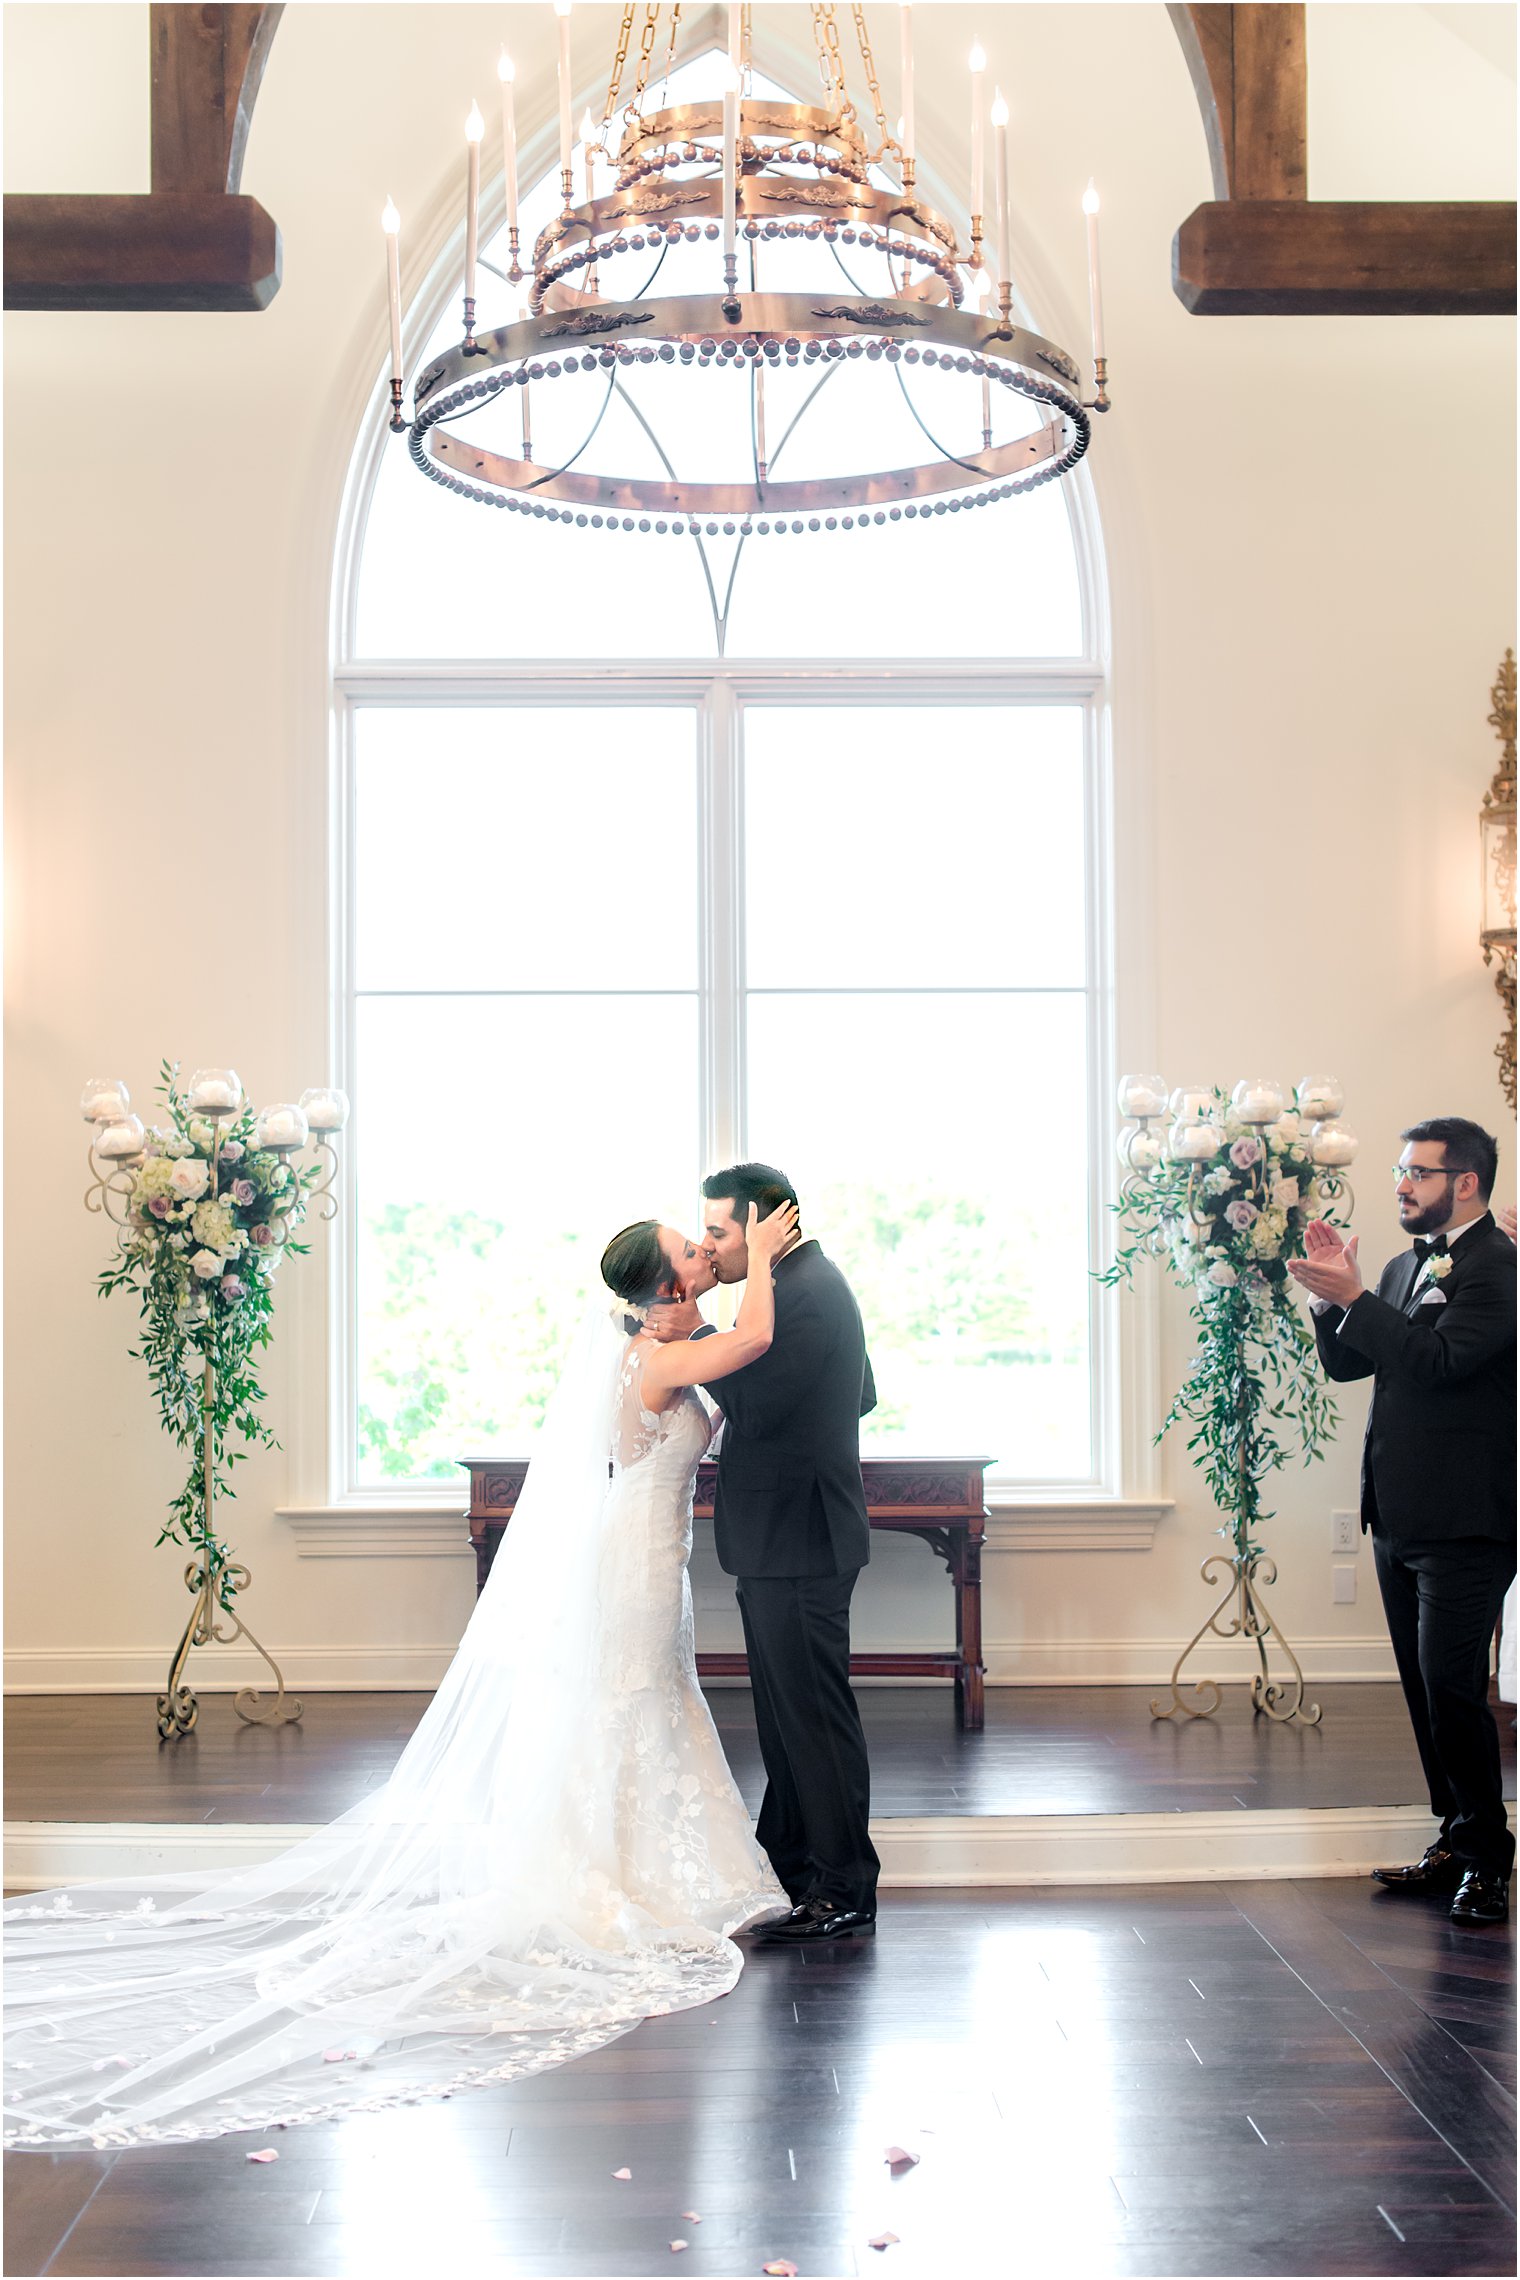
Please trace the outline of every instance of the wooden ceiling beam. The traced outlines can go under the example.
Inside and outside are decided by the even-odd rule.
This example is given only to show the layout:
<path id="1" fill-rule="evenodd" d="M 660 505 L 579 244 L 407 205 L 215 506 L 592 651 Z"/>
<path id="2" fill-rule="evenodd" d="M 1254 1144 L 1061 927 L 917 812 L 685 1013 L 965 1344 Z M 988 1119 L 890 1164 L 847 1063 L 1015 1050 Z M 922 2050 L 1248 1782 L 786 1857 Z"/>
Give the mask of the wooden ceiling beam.
<path id="1" fill-rule="evenodd" d="M 1173 242 L 1173 289 L 1190 313 L 1201 315 L 1515 314 L 1516 307 L 1516 207 L 1508 202 L 1324 202 L 1308 198 L 1305 10 L 1285 0 L 1275 5 L 1168 5 L 1194 83 L 1209 151 L 1215 196 L 1186 219 Z"/>
<path id="2" fill-rule="evenodd" d="M 4 307 L 9 310 L 255 311 L 268 306 L 280 284 L 282 251 L 278 228 L 257 200 L 238 194 L 250 120 L 282 6 L 202 6 L 196 0 L 150 7 L 151 192 L 146 195 L 11 195 L 4 200 Z"/>

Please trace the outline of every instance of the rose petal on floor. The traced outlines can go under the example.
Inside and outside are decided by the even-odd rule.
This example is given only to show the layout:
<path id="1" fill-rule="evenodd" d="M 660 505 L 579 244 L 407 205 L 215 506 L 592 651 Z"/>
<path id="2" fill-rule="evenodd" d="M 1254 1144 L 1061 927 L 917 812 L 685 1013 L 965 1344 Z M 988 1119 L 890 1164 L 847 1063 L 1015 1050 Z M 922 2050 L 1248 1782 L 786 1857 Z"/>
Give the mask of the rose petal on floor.
<path id="1" fill-rule="evenodd" d="M 324 2064 L 341 2063 L 349 2054 L 338 2048 L 323 2050 L 322 2057 Z"/>
<path id="2" fill-rule="evenodd" d="M 786 2259 L 775 2259 L 765 2264 L 762 2269 L 765 2275 L 774 2276 L 774 2280 L 796 2280 L 798 2269 L 796 2264 Z"/>
<path id="3" fill-rule="evenodd" d="M 867 2245 L 875 2250 L 885 2250 L 888 2246 L 899 2244 L 899 2236 L 892 2232 L 888 2231 L 869 2239 Z"/>
<path id="4" fill-rule="evenodd" d="M 631 2168 L 624 2167 L 611 2173 L 616 2181 L 630 2181 L 632 2176 Z"/>
<path id="5" fill-rule="evenodd" d="M 245 2157 L 247 2161 L 258 2163 L 270 2163 L 275 2161 L 280 2157 L 275 2149 L 265 2149 L 249 2152 Z"/>
<path id="6" fill-rule="evenodd" d="M 700 2223 L 702 2220 L 699 2214 L 693 2210 L 679 2212 L 683 2220 L 693 2223 Z"/>
<path id="7" fill-rule="evenodd" d="M 673 2239 L 669 2245 L 672 2253 L 677 2253 L 686 2250 L 690 2244 L 685 2239 Z"/>
<path id="8" fill-rule="evenodd" d="M 894 2170 L 913 2166 L 919 2164 L 920 2156 L 898 2145 L 886 2147 L 884 2157 L 886 2161 Z"/>

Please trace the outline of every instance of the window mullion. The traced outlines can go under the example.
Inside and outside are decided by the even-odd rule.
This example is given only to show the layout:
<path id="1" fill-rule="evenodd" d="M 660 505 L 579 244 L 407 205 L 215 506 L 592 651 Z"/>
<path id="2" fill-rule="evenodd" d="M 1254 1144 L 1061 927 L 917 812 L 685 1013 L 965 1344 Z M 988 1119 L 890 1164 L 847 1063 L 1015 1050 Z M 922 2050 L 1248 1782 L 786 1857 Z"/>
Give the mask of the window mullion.
<path id="1" fill-rule="evenodd" d="M 726 676 L 715 675 L 703 708 L 699 748 L 700 917 L 699 968 L 701 999 L 700 1044 L 701 1157 L 703 1171 L 735 1159 L 743 1127 L 742 1036 L 742 834 L 738 756 L 738 708 Z"/>

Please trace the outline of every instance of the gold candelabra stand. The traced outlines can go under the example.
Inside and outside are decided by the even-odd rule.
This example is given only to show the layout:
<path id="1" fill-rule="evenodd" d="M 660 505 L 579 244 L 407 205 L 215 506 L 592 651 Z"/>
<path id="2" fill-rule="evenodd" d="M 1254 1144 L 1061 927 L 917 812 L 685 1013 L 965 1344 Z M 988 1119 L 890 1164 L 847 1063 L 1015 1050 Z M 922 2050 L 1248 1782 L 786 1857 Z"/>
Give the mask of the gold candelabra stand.
<path id="1" fill-rule="evenodd" d="M 195 1600 L 170 1662 L 166 1686 L 157 1698 L 157 1730 L 164 1741 L 193 1732 L 199 1717 L 199 1702 L 184 1673 L 193 1649 L 245 1640 L 267 1667 L 275 1682 L 272 1695 L 251 1684 L 236 1689 L 232 1700 L 237 1713 L 246 1723 L 276 1726 L 300 1720 L 305 1705 L 287 1687 L 277 1661 L 230 1602 L 249 1587 L 252 1575 L 244 1562 L 215 1562 L 216 1398 L 215 1311 L 207 1297 L 209 1339 L 201 1365 L 201 1549 L 184 1569 L 184 1584 Z M 126 1114 L 126 1087 L 117 1086 L 122 1112 L 115 1122 L 92 1116 L 88 1161 L 91 1178 L 84 1197 L 86 1209 L 106 1215 L 118 1229 L 118 1242 L 134 1225 L 132 1197 L 145 1150 L 140 1122 Z M 338 1154 L 329 1135 L 347 1116 L 347 1101 L 341 1093 L 321 1096 L 337 1105 L 338 1125 L 312 1131 L 302 1111 L 283 1108 L 266 1112 L 261 1127 L 282 1116 L 289 1121 L 273 1129 L 291 1138 L 259 1136 L 257 1143 L 286 1163 L 308 1144 L 326 1161 L 320 1177 L 298 1178 L 290 1193 L 326 1221 L 336 1216 Z M 221 1195 L 222 1127 L 245 1113 L 248 1104 L 241 1094 L 233 1104 L 197 1103 L 192 1094 L 190 1112 L 212 1126 L 207 1200 L 215 1203 Z M 282 1248 L 296 1225 L 288 1208 L 269 1219 L 273 1243 Z"/>
<path id="2" fill-rule="evenodd" d="M 1212 1678 L 1181 1683 L 1183 1667 L 1208 1636 L 1246 1640 L 1255 1648 L 1258 1664 L 1250 1689 L 1253 1709 L 1278 1722 L 1319 1723 L 1322 1707 L 1306 1701 L 1306 1684 L 1299 1660 L 1261 1594 L 1277 1581 L 1277 1564 L 1267 1553 L 1237 1545 L 1232 1554 L 1212 1553 L 1199 1572 L 1210 1589 L 1229 1576 L 1219 1599 L 1175 1659 L 1166 1696 L 1151 1699 L 1151 1713 L 1157 1718 L 1212 1716 L 1222 1703 L 1222 1689 Z M 1165 1164 L 1187 1163 L 1186 1187 L 1177 1216 L 1156 1222 L 1145 1243 L 1152 1257 L 1168 1256 L 1172 1231 L 1183 1216 L 1197 1230 L 1211 1226 L 1213 1214 L 1204 1207 L 1201 1180 L 1223 1145 L 1216 1096 L 1178 1091 L 1168 1102 L 1159 1080 L 1125 1079 L 1120 1104 L 1134 1125 L 1121 1134 L 1121 1207 L 1138 1200 Z M 1356 1152 L 1356 1140 L 1338 1121 L 1343 1099 L 1333 1080 L 1307 1080 L 1294 1094 L 1295 1114 L 1316 1120 L 1304 1141 L 1313 1162 L 1312 1196 L 1324 1218 L 1348 1224 L 1355 1201 L 1346 1167 Z M 1273 1168 L 1264 1143 L 1253 1165 L 1246 1167 L 1258 1212 L 1269 1203 Z M 1271 1639 L 1290 1667 L 1287 1679 L 1273 1679 L 1266 1650 Z M 1244 1510 L 1249 1477 L 1243 1449 L 1240 1470 L 1240 1508 Z M 1150 1129 L 1170 1117 L 1174 1118 L 1169 1140 Z M 1253 1120 L 1263 1126 L 1277 1115 L 1257 1115 Z M 1236 1095 L 1250 1091 L 1249 1079 Z"/>

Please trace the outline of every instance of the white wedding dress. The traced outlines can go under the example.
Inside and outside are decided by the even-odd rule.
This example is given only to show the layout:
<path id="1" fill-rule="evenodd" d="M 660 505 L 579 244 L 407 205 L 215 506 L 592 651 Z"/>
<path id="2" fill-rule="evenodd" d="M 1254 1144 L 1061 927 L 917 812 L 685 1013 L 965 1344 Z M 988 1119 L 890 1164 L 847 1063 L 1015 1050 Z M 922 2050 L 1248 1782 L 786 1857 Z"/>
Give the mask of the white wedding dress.
<path id="1" fill-rule="evenodd" d="M 649 2015 L 690 2007 L 727 1992 L 742 1966 L 730 1933 L 789 1905 L 755 1840 L 696 1680 L 687 1565 L 695 1468 L 710 1438 L 706 1411 L 690 1391 L 657 1417 L 641 1407 L 642 1349 L 600 1308 L 583 1324 L 549 1410 L 518 1506 L 454 1661 L 389 1781 L 333 1823 L 264 1866 L 45 1892 L 5 1906 L 6 2142 L 15 2146 L 131 2146 L 339 2116 L 533 2073 L 605 2044 Z"/>

